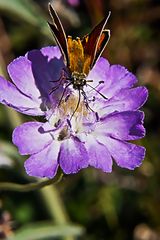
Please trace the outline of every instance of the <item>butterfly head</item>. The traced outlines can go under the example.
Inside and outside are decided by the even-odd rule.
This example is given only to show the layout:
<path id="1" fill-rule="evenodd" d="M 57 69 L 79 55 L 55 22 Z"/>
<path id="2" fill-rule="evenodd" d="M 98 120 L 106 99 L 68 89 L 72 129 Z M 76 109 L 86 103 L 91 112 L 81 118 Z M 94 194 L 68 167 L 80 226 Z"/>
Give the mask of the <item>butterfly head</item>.
<path id="1" fill-rule="evenodd" d="M 73 72 L 71 75 L 71 80 L 73 88 L 78 90 L 82 90 L 83 88 L 86 84 L 86 74 L 77 72 Z"/>

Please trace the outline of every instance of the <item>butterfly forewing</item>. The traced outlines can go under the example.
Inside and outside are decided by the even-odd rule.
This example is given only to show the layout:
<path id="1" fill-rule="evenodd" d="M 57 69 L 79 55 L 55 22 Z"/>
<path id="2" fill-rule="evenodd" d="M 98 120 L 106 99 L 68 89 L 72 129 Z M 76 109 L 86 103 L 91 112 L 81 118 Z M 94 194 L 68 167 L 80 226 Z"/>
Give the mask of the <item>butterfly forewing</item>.
<path id="1" fill-rule="evenodd" d="M 104 49 L 110 37 L 110 31 L 108 30 L 104 30 L 104 28 L 109 18 L 110 14 L 110 11 L 108 15 L 108 16 L 101 21 L 91 32 L 91 33 L 85 36 L 84 37 L 82 40 L 82 44 L 84 49 L 84 53 L 86 61 L 88 62 L 88 56 L 90 56 L 90 69 L 91 69 Z"/>
<path id="2" fill-rule="evenodd" d="M 51 29 L 57 43 L 60 49 L 64 59 L 65 64 L 68 65 L 69 65 L 68 50 L 67 40 L 66 35 L 64 31 L 63 27 L 58 16 L 56 12 L 52 7 L 50 3 L 49 2 L 49 6 L 48 4 L 50 14 L 53 21 L 53 23 L 52 24 L 48 22 L 49 25 Z"/>
<path id="3" fill-rule="evenodd" d="M 103 31 L 99 39 L 96 50 L 95 54 L 91 67 L 93 67 L 96 62 L 101 55 L 107 44 L 109 40 L 110 36 L 110 30 L 103 30 Z"/>

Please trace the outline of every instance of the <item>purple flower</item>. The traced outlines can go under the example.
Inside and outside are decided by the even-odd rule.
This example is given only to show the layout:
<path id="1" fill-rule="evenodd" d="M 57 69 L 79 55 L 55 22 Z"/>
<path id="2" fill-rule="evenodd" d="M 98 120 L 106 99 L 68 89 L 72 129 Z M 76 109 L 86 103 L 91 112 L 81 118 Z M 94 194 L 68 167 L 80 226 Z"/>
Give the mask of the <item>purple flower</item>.
<path id="1" fill-rule="evenodd" d="M 73 6 L 78 6 L 80 1 L 78 0 L 67 0 L 68 3 Z"/>
<path id="2" fill-rule="evenodd" d="M 26 56 L 15 59 L 8 67 L 8 71 L 13 83 L 6 80 L 0 76 L 0 102 L 24 114 L 35 116 L 43 116 L 44 122 L 33 121 L 25 123 L 15 129 L 13 133 L 13 142 L 18 148 L 21 155 L 30 155 L 25 164 L 26 172 L 32 176 L 53 178 L 56 173 L 59 165 L 65 174 L 76 173 L 80 170 L 89 166 L 101 169 L 105 172 L 112 172 L 113 158 L 119 167 L 131 169 L 140 166 L 145 155 L 145 148 L 127 141 L 141 139 L 146 134 L 143 125 L 144 113 L 138 110 L 146 101 L 148 93 L 146 87 L 133 87 L 137 80 L 135 76 L 122 66 L 118 65 L 110 65 L 106 59 L 100 58 L 88 75 L 87 80 L 94 80 L 89 83 L 90 86 L 84 86 L 84 94 L 79 95 L 78 90 L 73 89 L 71 85 L 66 88 L 67 80 L 63 79 L 63 75 L 66 75 L 65 68 L 59 49 L 56 47 L 47 47 L 40 50 L 34 50 L 27 53 Z M 60 77 L 61 75 L 61 80 L 57 81 Z"/>

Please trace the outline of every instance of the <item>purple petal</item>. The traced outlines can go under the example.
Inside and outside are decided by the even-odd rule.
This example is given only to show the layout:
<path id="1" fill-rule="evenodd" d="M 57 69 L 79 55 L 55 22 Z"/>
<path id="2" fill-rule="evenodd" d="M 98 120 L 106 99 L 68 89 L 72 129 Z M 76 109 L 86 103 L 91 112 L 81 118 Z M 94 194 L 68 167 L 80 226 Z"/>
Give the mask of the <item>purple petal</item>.
<path id="1" fill-rule="evenodd" d="M 98 82 L 105 81 L 107 82 L 105 84 L 109 85 L 112 83 L 107 80 L 106 81 L 106 77 L 109 71 L 110 65 L 108 61 L 104 58 L 101 57 L 96 63 L 93 68 L 89 73 L 88 78 L 87 76 L 87 80 L 93 80 L 93 82 L 89 85 L 93 85 L 91 86 L 95 87 L 100 83 Z M 88 88 L 88 92 L 89 91 L 92 89 Z M 92 92 L 95 93 L 96 95 L 96 92 Z"/>
<path id="2" fill-rule="evenodd" d="M 8 72 L 13 82 L 21 92 L 28 96 L 33 100 L 34 100 L 40 104 L 40 93 L 36 85 L 34 77 L 33 78 L 32 67 L 31 62 L 25 57 L 20 57 L 16 59 L 8 65 Z"/>
<path id="3" fill-rule="evenodd" d="M 132 170 L 141 165 L 143 158 L 144 160 L 145 154 L 145 148 L 141 146 L 137 146 L 137 145 L 131 143 L 123 142 L 122 141 L 107 137 L 106 140 L 106 144 L 109 151 L 112 156 L 116 162 L 118 166 Z"/>
<path id="4" fill-rule="evenodd" d="M 146 101 L 148 97 L 148 90 L 144 87 L 138 87 L 136 88 L 128 89 L 124 89 L 119 92 L 119 93 L 109 100 L 104 102 L 103 100 L 103 103 L 104 107 L 102 110 L 103 112 L 108 114 L 117 111 L 123 111 L 136 110 L 140 108 Z"/>
<path id="5" fill-rule="evenodd" d="M 61 147 L 59 159 L 59 163 L 63 171 L 67 174 L 73 173 L 77 173 L 80 169 L 88 167 L 88 157 L 87 152 L 83 143 L 78 140 L 79 139 L 73 138 L 75 139 L 71 138 L 70 139 L 64 140 L 61 145 Z"/>
<path id="6" fill-rule="evenodd" d="M 89 165 L 99 169 L 101 169 L 105 172 L 111 172 L 112 170 L 112 159 L 110 153 L 109 154 L 108 150 L 105 145 L 102 144 L 97 142 L 97 141 L 93 136 L 89 135 L 86 140 L 86 141 L 85 145 L 88 153 L 89 159 Z"/>
<path id="7" fill-rule="evenodd" d="M 44 57 L 45 56 L 46 56 L 48 60 L 48 62 L 55 58 L 60 59 L 62 58 L 62 55 L 60 51 L 59 47 L 47 46 L 49 47 L 45 47 L 40 50 Z"/>
<path id="8" fill-rule="evenodd" d="M 99 133 L 99 135 L 103 135 L 110 136 L 117 139 L 126 140 L 134 140 L 139 139 L 145 136 L 145 130 L 143 126 L 143 122 L 144 116 L 143 112 L 135 111 L 126 111 L 128 112 L 123 112 L 107 115 L 104 119 L 103 117 L 103 122 L 98 125 L 97 124 L 97 128 L 96 133 Z"/>
<path id="9" fill-rule="evenodd" d="M 100 80 L 105 82 L 99 85 L 100 86 L 95 88 L 100 92 L 105 95 L 105 97 L 109 98 L 109 99 L 119 92 L 122 89 L 131 88 L 137 81 L 136 77 L 124 67 L 120 65 L 113 65 L 109 67 L 109 63 L 105 60 L 102 58 L 100 58 L 97 62 L 92 70 L 91 70 L 87 79 L 91 79 L 93 80 L 93 84 L 90 84 L 94 87 L 97 86 Z M 95 92 L 94 92 L 95 94 L 97 93 Z"/>
<path id="10" fill-rule="evenodd" d="M 38 152 L 42 150 L 51 143 L 53 139 L 49 133 L 44 133 L 42 130 L 43 123 L 37 122 L 27 122 L 17 127 L 13 132 L 12 140 L 14 144 L 18 147 L 20 154 L 24 155 L 33 154 Z"/>
<path id="11" fill-rule="evenodd" d="M 64 64 L 62 60 L 60 53 L 57 47 L 47 47 L 40 50 L 33 50 L 27 53 L 27 57 L 31 63 L 32 67 L 32 71 L 35 81 L 36 85 L 39 90 L 41 94 L 41 98 L 44 99 L 42 98 L 48 99 L 49 103 L 50 101 L 52 100 L 50 100 L 53 95 L 49 94 L 55 85 L 57 86 L 58 83 L 52 81 L 57 81 L 61 76 L 62 69 L 64 68 Z M 61 90 L 60 86 L 54 93 L 54 97 L 52 101 L 55 100 L 56 102 L 56 94 L 57 94 L 62 91 Z"/>
<path id="12" fill-rule="evenodd" d="M 36 115 L 44 115 L 44 112 L 41 111 L 39 104 L 34 101 L 30 98 L 25 95 L 18 90 L 15 85 L 1 77 L 0 78 L 0 101 L 1 103 L 11 107 L 20 112 L 24 113 L 25 114 L 38 116 Z"/>
<path id="13" fill-rule="evenodd" d="M 40 152 L 33 155 L 25 161 L 25 168 L 28 175 L 36 177 L 44 177 L 53 178 L 55 175 L 57 171 L 58 167 L 58 160 L 57 162 L 60 146 L 60 145 L 58 141 L 53 141 L 52 143 Z"/>
<path id="14" fill-rule="evenodd" d="M 114 65 L 110 66 L 107 60 L 103 58 L 100 58 L 96 63 L 92 70 L 90 72 L 87 78 L 87 80 L 92 80 L 94 81 L 89 84 L 93 87 L 96 87 L 96 91 L 97 90 L 107 98 L 109 99 L 116 95 L 120 90 L 133 87 L 133 86 L 137 81 L 136 77 L 124 67 L 120 65 Z M 90 98 L 93 94 L 100 97 L 100 94 L 93 90 L 91 92 L 91 88 L 87 87 L 88 94 L 86 95 L 89 96 L 90 94 Z M 99 83 L 100 81 L 105 82 L 100 84 Z"/>
<path id="15" fill-rule="evenodd" d="M 137 81 L 136 77 L 124 67 L 120 65 L 112 65 L 109 70 L 107 77 L 106 75 L 106 80 L 105 85 L 102 91 L 102 92 L 107 98 L 111 98 L 112 97 L 122 89 L 129 88 L 133 86 Z M 110 85 L 106 84 L 109 82 L 110 82 Z"/>
<path id="16" fill-rule="evenodd" d="M 68 3 L 73 6 L 78 6 L 80 4 L 79 0 L 68 0 Z"/>

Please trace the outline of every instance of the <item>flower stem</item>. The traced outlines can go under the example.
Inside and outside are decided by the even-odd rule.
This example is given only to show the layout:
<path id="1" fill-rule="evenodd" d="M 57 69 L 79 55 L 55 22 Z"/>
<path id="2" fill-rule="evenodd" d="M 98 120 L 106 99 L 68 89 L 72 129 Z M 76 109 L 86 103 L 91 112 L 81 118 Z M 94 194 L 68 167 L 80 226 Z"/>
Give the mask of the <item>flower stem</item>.
<path id="1" fill-rule="evenodd" d="M 41 193 L 46 203 L 46 205 L 51 216 L 55 221 L 56 224 L 63 225 L 67 224 L 69 220 L 64 206 L 58 191 L 57 191 L 56 187 L 52 185 L 45 188 L 41 189 Z M 63 238 L 65 240 L 74 240 L 74 237 L 72 236 L 68 236 Z"/>
<path id="2" fill-rule="evenodd" d="M 26 184 L 19 184 L 8 182 L 4 182 L 0 183 L 0 190 L 14 191 L 21 192 L 26 192 L 40 189 L 51 184 L 56 184 L 60 182 L 63 176 L 63 174 L 61 174 L 58 178 L 57 180 L 57 178 L 51 179 L 44 181 L 32 183 Z"/>

